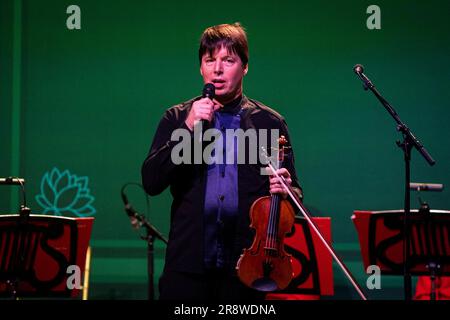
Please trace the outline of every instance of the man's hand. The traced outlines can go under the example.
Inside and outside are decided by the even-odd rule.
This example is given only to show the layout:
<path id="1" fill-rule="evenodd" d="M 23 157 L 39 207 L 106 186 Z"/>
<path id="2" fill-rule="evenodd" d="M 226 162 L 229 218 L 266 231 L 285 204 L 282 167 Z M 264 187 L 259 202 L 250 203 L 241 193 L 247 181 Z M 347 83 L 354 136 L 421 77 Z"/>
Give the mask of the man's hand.
<path id="1" fill-rule="evenodd" d="M 270 193 L 273 194 L 280 194 L 282 195 L 284 199 L 286 199 L 288 194 L 282 186 L 278 178 L 274 175 L 270 175 Z M 277 170 L 276 171 L 277 174 L 284 177 L 288 186 L 290 186 L 292 182 L 289 171 L 285 168 L 282 168 Z"/>
<path id="2" fill-rule="evenodd" d="M 198 100 L 193 103 L 190 111 L 185 122 L 189 129 L 193 131 L 194 127 L 197 123 L 199 121 L 203 120 L 212 121 L 214 112 L 223 106 L 219 102 L 215 100 L 211 100 L 210 98 L 203 98 Z"/>

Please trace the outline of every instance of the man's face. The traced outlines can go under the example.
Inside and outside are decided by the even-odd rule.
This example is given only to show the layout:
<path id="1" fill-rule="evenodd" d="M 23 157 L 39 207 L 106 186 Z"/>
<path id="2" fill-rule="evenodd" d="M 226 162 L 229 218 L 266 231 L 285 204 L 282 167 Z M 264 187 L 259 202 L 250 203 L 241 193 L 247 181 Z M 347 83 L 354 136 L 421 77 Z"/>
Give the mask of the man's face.
<path id="1" fill-rule="evenodd" d="M 242 80 L 248 69 L 248 65 L 243 67 L 241 59 L 236 53 L 228 52 L 227 48 L 222 46 L 214 51 L 212 57 L 207 52 L 203 55 L 201 63 L 200 72 L 203 77 L 204 84 L 209 83 L 213 83 L 215 87 L 215 92 L 216 100 L 223 104 L 228 103 L 242 94 Z"/>

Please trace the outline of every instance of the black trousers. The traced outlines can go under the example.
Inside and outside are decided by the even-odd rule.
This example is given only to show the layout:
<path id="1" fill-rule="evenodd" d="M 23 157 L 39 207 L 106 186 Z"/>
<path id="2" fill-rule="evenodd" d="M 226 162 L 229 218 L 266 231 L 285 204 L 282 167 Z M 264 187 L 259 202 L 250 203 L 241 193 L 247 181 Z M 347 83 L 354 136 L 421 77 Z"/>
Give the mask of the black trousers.
<path id="1" fill-rule="evenodd" d="M 198 274 L 169 271 L 164 271 L 159 282 L 160 300 L 184 301 L 207 302 L 232 301 L 264 301 L 265 293 L 249 288 L 243 284 L 235 274 L 221 270 L 210 270 L 203 274 Z"/>

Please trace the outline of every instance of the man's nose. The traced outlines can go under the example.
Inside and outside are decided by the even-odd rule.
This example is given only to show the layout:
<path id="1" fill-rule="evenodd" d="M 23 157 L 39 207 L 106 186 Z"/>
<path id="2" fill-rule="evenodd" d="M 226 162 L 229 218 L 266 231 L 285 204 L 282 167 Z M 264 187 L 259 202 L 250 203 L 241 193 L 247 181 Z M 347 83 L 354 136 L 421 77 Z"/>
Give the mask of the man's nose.
<path id="1" fill-rule="evenodd" d="M 223 68 L 222 61 L 218 60 L 220 61 L 216 61 L 214 67 L 214 73 L 219 74 L 223 73 Z"/>

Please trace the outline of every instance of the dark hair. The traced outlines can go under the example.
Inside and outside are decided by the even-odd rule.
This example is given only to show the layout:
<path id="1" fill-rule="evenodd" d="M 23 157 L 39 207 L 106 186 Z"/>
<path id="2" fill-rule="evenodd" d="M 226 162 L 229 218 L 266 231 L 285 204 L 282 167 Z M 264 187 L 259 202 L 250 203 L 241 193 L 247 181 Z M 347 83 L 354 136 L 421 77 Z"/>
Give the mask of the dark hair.
<path id="1" fill-rule="evenodd" d="M 201 65 L 202 58 L 205 53 L 212 55 L 217 48 L 223 47 L 239 56 L 244 66 L 246 66 L 248 62 L 248 45 L 246 33 L 243 27 L 238 22 L 233 24 L 222 24 L 206 28 L 201 37 L 199 51 L 199 60 Z"/>

